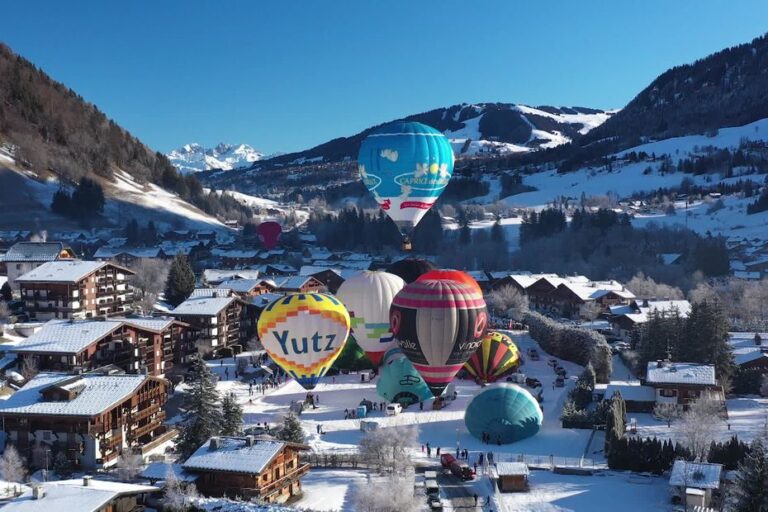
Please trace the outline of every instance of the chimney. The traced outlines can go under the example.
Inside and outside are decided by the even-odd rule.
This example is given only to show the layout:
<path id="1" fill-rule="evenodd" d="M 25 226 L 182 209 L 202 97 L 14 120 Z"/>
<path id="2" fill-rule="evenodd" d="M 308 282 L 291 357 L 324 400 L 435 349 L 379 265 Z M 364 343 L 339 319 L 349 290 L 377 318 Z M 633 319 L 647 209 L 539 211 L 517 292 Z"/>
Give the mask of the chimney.
<path id="1" fill-rule="evenodd" d="M 210 451 L 214 451 L 218 449 L 219 447 L 220 441 L 218 437 L 211 437 L 209 445 L 209 449 Z"/>
<path id="2" fill-rule="evenodd" d="M 255 437 L 252 435 L 247 435 L 245 439 L 245 441 L 246 447 L 250 447 L 254 446 L 255 442 Z"/>
<path id="3" fill-rule="evenodd" d="M 88 475 L 84 475 L 83 478 L 83 486 L 85 487 L 89 487 L 91 482 L 92 476 Z"/>
<path id="4" fill-rule="evenodd" d="M 34 500 L 38 500 L 42 499 L 45 495 L 45 491 L 43 486 L 41 485 L 35 485 L 32 489 L 32 495 Z"/>

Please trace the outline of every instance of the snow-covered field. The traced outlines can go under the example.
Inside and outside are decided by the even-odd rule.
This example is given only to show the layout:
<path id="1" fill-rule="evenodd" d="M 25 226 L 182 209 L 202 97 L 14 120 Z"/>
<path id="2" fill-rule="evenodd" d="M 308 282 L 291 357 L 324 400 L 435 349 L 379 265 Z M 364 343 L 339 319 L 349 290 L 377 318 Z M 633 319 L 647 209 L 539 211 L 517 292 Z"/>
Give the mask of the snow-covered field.
<path id="1" fill-rule="evenodd" d="M 668 485 L 666 479 L 659 477 L 641 477 L 630 473 L 610 472 L 599 473 L 589 477 L 557 474 L 546 471 L 532 471 L 530 475 L 530 493 L 505 493 L 500 495 L 506 512 L 586 512 L 645 512 L 670 510 Z"/>

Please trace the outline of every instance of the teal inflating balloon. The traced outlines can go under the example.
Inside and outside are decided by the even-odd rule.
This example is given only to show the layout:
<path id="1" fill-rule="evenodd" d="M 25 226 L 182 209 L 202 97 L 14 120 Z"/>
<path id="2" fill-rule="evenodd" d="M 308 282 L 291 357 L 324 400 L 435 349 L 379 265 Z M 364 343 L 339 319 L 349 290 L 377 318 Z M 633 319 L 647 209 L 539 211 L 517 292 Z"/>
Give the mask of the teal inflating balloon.
<path id="1" fill-rule="evenodd" d="M 386 353 L 379 369 L 379 375 L 376 387 L 379 396 L 390 402 L 396 402 L 406 406 L 432 399 L 433 396 L 426 383 L 410 362 L 399 348 L 393 348 Z"/>
<path id="2" fill-rule="evenodd" d="M 408 235 L 432 206 L 448 184 L 453 173 L 454 155 L 449 141 L 440 131 L 418 122 L 395 122 L 374 131 L 362 142 L 358 157 L 358 169 L 363 182 L 380 206 L 395 223 L 403 235 Z"/>
<path id="3" fill-rule="evenodd" d="M 536 399 L 526 390 L 516 385 L 504 383 L 493 385 L 482 390 L 473 398 L 465 412 L 465 424 L 469 432 L 478 439 L 482 439 L 483 432 L 490 435 L 491 443 L 499 442 L 503 444 L 512 443 L 535 435 L 539 430 L 543 421 L 543 415 Z"/>

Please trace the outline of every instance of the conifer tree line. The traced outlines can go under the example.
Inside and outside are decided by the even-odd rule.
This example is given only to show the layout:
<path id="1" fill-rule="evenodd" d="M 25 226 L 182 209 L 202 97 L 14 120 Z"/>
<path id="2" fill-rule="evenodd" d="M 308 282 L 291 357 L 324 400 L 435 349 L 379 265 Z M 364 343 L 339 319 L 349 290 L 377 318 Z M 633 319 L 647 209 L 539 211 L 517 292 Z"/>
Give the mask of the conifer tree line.
<path id="1" fill-rule="evenodd" d="M 647 321 L 636 332 L 632 341 L 640 355 L 641 365 L 637 370 L 642 372 L 649 361 L 664 360 L 669 356 L 672 361 L 715 365 L 716 375 L 721 381 L 729 379 L 734 375 L 735 366 L 728 340 L 729 323 L 721 304 L 716 301 L 702 301 L 692 303 L 692 308 L 687 318 L 683 318 L 678 311 L 664 312 L 653 312 Z"/>
<path id="2" fill-rule="evenodd" d="M 612 360 L 611 349 L 603 335 L 595 331 L 562 324 L 535 312 L 530 311 L 524 315 L 524 322 L 529 328 L 529 334 L 546 352 L 556 357 L 584 366 L 591 364 L 598 382 L 607 382 L 610 377 L 612 366 Z"/>
<path id="3" fill-rule="evenodd" d="M 240 434 L 243 426 L 243 412 L 241 407 L 230 394 L 222 398 L 216 388 L 216 377 L 203 359 L 198 356 L 192 360 L 191 365 L 189 388 L 184 396 L 183 407 L 183 416 L 179 441 L 177 445 L 182 454 L 187 457 L 211 437 L 222 435 L 230 436 Z"/>
<path id="4" fill-rule="evenodd" d="M 165 291 L 165 300 L 175 307 L 185 301 L 192 293 L 195 287 L 195 275 L 190 263 L 186 256 L 182 254 L 177 254 L 172 263 L 168 275 Z"/>
<path id="5" fill-rule="evenodd" d="M 65 188 L 61 188 L 54 194 L 51 205 L 51 210 L 55 213 L 81 221 L 85 221 L 102 213 L 105 205 L 105 198 L 102 188 L 98 182 L 84 177 L 80 181 L 76 188 L 70 193 Z"/>

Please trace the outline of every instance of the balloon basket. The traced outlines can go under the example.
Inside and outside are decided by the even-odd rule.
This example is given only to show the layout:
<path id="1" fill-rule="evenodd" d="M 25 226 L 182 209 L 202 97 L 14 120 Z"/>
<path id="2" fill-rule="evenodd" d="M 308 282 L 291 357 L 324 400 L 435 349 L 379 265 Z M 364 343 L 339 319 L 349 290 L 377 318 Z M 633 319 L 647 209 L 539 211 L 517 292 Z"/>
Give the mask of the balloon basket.
<path id="1" fill-rule="evenodd" d="M 404 251 L 410 251 L 412 250 L 412 246 L 411 242 L 409 238 L 404 238 L 402 242 L 401 249 Z"/>

